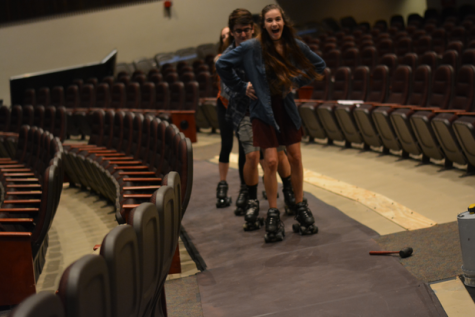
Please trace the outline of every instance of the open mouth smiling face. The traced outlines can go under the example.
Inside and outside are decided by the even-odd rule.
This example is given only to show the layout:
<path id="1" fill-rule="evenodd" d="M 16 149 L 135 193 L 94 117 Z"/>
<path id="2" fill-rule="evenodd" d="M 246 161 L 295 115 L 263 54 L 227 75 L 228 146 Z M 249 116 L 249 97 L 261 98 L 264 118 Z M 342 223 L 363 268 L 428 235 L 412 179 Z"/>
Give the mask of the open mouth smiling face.
<path id="1" fill-rule="evenodd" d="M 265 22 L 265 28 L 267 31 L 272 40 L 277 41 L 275 40 L 280 40 L 284 27 L 284 22 L 280 10 L 276 9 L 272 9 L 266 13 L 264 18 Z"/>

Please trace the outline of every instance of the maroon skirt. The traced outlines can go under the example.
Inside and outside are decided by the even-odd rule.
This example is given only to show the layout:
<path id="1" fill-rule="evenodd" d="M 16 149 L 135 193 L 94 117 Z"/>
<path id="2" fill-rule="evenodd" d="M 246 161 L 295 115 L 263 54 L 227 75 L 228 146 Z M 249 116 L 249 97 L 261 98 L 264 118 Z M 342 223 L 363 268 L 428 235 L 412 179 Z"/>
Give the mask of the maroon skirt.
<path id="1" fill-rule="evenodd" d="M 275 120 L 281 131 L 277 131 L 273 126 L 267 124 L 261 120 L 256 118 L 252 119 L 253 139 L 253 145 L 264 149 L 269 148 L 275 148 L 282 145 L 286 146 L 300 142 L 302 137 L 302 128 L 297 129 L 290 118 L 287 114 L 284 107 L 284 100 L 279 96 L 271 96 L 271 104 Z"/>

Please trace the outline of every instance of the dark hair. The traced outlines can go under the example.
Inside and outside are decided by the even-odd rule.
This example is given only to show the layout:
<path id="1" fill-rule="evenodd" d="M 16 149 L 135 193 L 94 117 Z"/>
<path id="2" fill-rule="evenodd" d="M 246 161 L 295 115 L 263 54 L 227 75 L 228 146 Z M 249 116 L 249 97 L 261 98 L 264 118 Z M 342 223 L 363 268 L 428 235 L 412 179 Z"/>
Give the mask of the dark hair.
<path id="1" fill-rule="evenodd" d="M 283 88 L 289 92 L 293 87 L 292 78 L 302 76 L 311 79 L 321 79 L 321 76 L 315 71 L 313 66 L 300 49 L 296 41 L 297 36 L 292 24 L 285 14 L 281 7 L 275 4 L 270 4 L 263 8 L 261 15 L 261 35 L 258 37 L 262 46 L 264 63 L 268 72 L 276 75 L 277 79 L 270 84 L 274 87 L 270 87 L 271 91 L 281 90 Z M 284 26 L 281 38 L 283 46 L 284 57 L 280 55 L 275 48 L 274 43 L 267 31 L 265 27 L 265 17 L 266 13 L 274 9 L 279 10 L 282 16 Z"/>
<path id="2" fill-rule="evenodd" d="M 254 23 L 253 18 L 251 12 L 245 9 L 240 9 L 238 8 L 233 11 L 230 15 L 228 21 L 228 27 L 230 28 L 230 32 L 233 32 L 234 28 L 234 26 L 239 24 L 244 25 L 253 25 Z"/>

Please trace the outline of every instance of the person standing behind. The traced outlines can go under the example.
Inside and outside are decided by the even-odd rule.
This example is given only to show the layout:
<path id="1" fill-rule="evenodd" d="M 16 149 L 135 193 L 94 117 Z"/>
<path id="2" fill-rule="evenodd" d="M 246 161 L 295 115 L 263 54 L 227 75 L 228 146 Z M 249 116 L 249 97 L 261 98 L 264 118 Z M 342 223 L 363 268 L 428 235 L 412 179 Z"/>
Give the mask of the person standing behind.
<path id="1" fill-rule="evenodd" d="M 224 55 L 216 62 L 216 69 L 225 85 L 240 94 L 244 94 L 252 100 L 250 107 L 250 115 L 254 139 L 254 145 L 264 149 L 265 169 L 265 187 L 270 207 L 267 214 L 265 242 L 282 241 L 285 235 L 284 226 L 280 218 L 280 212 L 277 208 L 277 182 L 276 175 L 278 163 L 277 156 L 277 147 L 282 144 L 286 147 L 291 168 L 291 178 L 297 206 L 297 212 L 295 218 L 298 222 L 292 229 L 303 234 L 315 234 L 318 230 L 314 218 L 307 204 L 303 199 L 303 169 L 300 145 L 302 134 L 301 120 L 295 104 L 291 90 L 308 84 L 315 79 L 320 79 L 325 67 L 325 62 L 306 45 L 296 38 L 295 31 L 279 6 L 274 3 L 263 8 L 261 15 L 261 34 L 258 38 L 244 42 L 240 46 Z M 232 71 L 237 67 L 242 67 L 248 80 L 244 80 Z"/>

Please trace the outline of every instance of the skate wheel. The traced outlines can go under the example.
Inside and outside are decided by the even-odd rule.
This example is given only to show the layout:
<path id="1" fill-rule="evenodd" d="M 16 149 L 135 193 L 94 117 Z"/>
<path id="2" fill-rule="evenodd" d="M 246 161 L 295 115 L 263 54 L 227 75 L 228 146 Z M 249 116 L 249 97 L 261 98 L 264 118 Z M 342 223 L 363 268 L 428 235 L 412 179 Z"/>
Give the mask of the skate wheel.
<path id="1" fill-rule="evenodd" d="M 269 243 L 270 241 L 270 240 L 267 234 L 264 236 L 265 243 Z"/>
<path id="2" fill-rule="evenodd" d="M 312 226 L 312 233 L 314 234 L 318 233 L 318 227 L 316 226 Z"/>
<path id="3" fill-rule="evenodd" d="M 237 208 L 234 212 L 235 215 L 238 216 L 243 216 L 245 212 L 244 211 L 243 209 L 239 208 Z"/>
<path id="4" fill-rule="evenodd" d="M 300 226 L 297 224 L 293 224 L 292 227 L 294 233 L 299 233 L 300 231 Z"/>
<path id="5" fill-rule="evenodd" d="M 282 233 L 278 233 L 276 236 L 276 240 L 279 241 L 283 241 L 284 237 L 284 234 Z"/>

